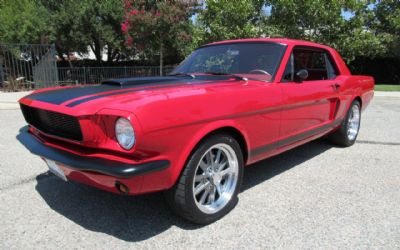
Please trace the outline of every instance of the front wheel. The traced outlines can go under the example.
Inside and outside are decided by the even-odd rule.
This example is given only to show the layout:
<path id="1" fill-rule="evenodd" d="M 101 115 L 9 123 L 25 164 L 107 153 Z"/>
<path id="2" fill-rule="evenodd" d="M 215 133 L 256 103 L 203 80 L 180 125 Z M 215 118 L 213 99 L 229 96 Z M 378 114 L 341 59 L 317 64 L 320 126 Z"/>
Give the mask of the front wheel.
<path id="1" fill-rule="evenodd" d="M 234 208 L 238 200 L 237 196 L 241 185 L 243 173 L 243 157 L 240 146 L 236 140 L 230 136 L 226 135 L 215 135 L 203 141 L 195 150 L 190 157 L 180 178 L 175 186 L 166 192 L 166 197 L 169 204 L 177 214 L 193 222 L 201 224 L 209 224 L 221 218 Z"/>
<path id="2" fill-rule="evenodd" d="M 344 147 L 350 146 L 354 144 L 358 135 L 361 119 L 361 106 L 359 100 L 353 101 L 343 122 L 342 123 L 340 128 L 332 134 L 330 136 L 331 140 L 335 143 L 341 146 L 346 146 Z"/>

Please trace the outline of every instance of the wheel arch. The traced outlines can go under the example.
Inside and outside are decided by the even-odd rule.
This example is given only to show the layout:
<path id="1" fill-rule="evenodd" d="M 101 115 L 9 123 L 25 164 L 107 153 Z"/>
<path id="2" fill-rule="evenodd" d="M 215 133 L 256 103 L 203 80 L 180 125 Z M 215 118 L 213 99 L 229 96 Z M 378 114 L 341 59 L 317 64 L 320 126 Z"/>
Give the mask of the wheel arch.
<path id="1" fill-rule="evenodd" d="M 179 161 L 177 162 L 179 170 L 177 175 L 173 176 L 173 183 L 175 184 L 179 177 L 182 173 L 186 164 L 190 157 L 197 148 L 199 144 L 211 136 L 218 134 L 226 134 L 231 136 L 235 138 L 238 142 L 241 148 L 244 160 L 244 164 L 246 165 L 249 155 L 249 144 L 248 137 L 245 131 L 240 126 L 236 124 L 232 121 L 220 121 L 215 123 L 209 124 L 204 127 L 200 130 L 195 133 L 191 140 L 186 149 L 182 154 Z"/>
<path id="2" fill-rule="evenodd" d="M 362 98 L 358 95 L 356 95 L 353 99 L 352 103 L 353 102 L 357 100 L 360 104 L 361 109 L 363 105 L 362 104 Z"/>
<path id="3" fill-rule="evenodd" d="M 244 163 L 246 163 L 248 159 L 249 154 L 247 142 L 244 136 L 241 131 L 234 127 L 230 126 L 224 126 L 209 132 L 209 133 L 204 136 L 196 145 L 197 146 L 193 148 L 191 152 L 192 153 L 201 142 L 214 135 L 221 134 L 229 135 L 233 137 L 239 144 L 243 155 Z"/>
<path id="4" fill-rule="evenodd" d="M 351 107 L 351 106 L 354 101 L 358 101 L 360 103 L 360 107 L 362 110 L 363 104 L 362 99 L 360 95 L 356 94 L 354 95 L 350 98 L 347 100 L 349 100 L 345 107 L 345 111 L 344 115 L 345 117 L 348 111 Z"/>

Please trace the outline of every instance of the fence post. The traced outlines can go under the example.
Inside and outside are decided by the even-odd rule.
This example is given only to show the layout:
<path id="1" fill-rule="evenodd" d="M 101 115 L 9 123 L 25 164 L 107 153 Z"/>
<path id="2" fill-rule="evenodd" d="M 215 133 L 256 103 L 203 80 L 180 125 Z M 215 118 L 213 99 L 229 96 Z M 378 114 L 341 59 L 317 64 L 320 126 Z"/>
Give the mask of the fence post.
<path id="1" fill-rule="evenodd" d="M 160 68 L 159 67 L 160 76 L 163 76 L 163 45 L 161 41 L 160 46 L 160 62 L 159 66 Z"/>
<path id="2" fill-rule="evenodd" d="M 55 71 L 54 69 L 55 79 L 57 80 L 55 80 L 57 87 L 59 84 L 59 78 L 57 66 L 56 53 L 56 51 L 55 44 L 52 44 L 51 47 L 51 57 L 55 59 L 53 59 L 54 61 L 54 65 Z"/>
<path id="3" fill-rule="evenodd" d="M 83 69 L 84 77 L 84 84 L 88 83 L 87 82 L 86 73 L 86 69 L 84 65 Z"/>

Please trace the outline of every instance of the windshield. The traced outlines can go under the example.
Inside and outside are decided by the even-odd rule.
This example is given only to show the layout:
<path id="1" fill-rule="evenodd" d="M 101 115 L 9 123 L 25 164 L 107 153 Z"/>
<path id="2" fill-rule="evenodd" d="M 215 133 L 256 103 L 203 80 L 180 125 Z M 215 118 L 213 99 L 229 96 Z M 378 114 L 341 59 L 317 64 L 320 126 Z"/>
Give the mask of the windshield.
<path id="1" fill-rule="evenodd" d="M 282 56 L 285 49 L 285 45 L 274 43 L 228 43 L 230 44 L 213 45 L 200 48 L 196 50 L 177 67 L 171 74 L 231 74 L 257 80 L 270 81 L 272 80 L 278 68 Z"/>

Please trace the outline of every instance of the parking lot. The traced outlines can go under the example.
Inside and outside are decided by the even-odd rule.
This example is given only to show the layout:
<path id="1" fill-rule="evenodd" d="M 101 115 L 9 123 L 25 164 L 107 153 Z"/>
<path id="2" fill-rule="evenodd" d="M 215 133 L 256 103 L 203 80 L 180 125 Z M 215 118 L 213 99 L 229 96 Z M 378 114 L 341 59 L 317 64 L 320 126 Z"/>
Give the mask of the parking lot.
<path id="1" fill-rule="evenodd" d="M 363 115 L 358 142 L 351 148 L 337 148 L 324 140 L 317 140 L 278 156 L 260 162 L 246 169 L 242 191 L 239 196 L 239 204 L 230 214 L 214 224 L 203 226 L 193 225 L 171 213 L 159 193 L 136 197 L 126 197 L 111 194 L 72 182 L 66 183 L 47 172 L 44 162 L 31 154 L 16 140 L 17 131 L 25 125 L 20 111 L 12 107 L 0 109 L 0 249 L 65 249 L 77 248 L 94 249 L 157 248 L 167 249 L 184 248 L 252 249 L 271 248 L 340 248 L 344 249 L 361 248 L 374 248 L 391 249 L 400 248 L 400 97 L 376 97 Z"/>

